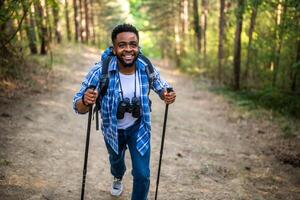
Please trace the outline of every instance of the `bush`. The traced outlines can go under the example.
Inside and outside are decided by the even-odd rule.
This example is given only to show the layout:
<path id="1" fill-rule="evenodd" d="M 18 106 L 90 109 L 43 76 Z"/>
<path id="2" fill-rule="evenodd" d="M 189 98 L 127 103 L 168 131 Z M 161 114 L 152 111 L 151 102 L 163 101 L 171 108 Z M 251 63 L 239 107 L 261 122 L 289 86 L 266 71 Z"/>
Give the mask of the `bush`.
<path id="1" fill-rule="evenodd" d="M 215 88 L 211 91 L 224 94 L 232 99 L 236 100 L 237 104 L 243 106 L 247 106 L 250 108 L 254 108 L 261 107 L 266 108 L 279 113 L 296 119 L 300 119 L 300 99 L 299 95 L 287 93 L 274 89 L 269 88 L 262 90 L 243 90 L 235 92 L 228 88 Z"/>

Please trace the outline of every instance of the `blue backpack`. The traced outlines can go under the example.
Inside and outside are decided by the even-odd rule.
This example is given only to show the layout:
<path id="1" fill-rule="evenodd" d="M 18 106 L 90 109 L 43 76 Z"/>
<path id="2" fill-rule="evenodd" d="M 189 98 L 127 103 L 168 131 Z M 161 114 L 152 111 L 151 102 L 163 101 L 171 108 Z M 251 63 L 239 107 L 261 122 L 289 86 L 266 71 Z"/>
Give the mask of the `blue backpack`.
<path id="1" fill-rule="evenodd" d="M 112 47 L 108 47 L 104 52 L 101 57 L 102 65 L 102 69 L 99 80 L 100 80 L 99 93 L 100 94 L 98 97 L 96 105 L 94 109 L 94 114 L 96 111 L 96 130 L 99 130 L 98 117 L 99 119 L 98 112 L 101 107 L 101 102 L 102 98 L 106 95 L 109 83 L 109 75 L 108 70 L 111 59 L 115 56 L 112 50 Z M 139 58 L 146 63 L 145 70 L 146 68 L 146 73 L 148 77 L 149 87 L 148 96 L 149 94 L 153 84 L 154 78 L 154 68 L 152 64 L 148 58 L 146 57 L 139 51 L 138 55 L 138 59 Z M 151 105 L 151 100 L 150 103 Z"/>

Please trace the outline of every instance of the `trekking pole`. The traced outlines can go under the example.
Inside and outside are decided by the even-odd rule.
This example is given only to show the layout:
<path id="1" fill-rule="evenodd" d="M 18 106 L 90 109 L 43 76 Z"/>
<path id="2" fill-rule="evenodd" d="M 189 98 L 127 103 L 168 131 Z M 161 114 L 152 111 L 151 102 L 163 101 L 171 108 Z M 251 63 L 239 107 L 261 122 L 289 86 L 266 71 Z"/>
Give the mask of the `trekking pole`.
<path id="1" fill-rule="evenodd" d="M 164 144 L 165 133 L 167 121 L 168 110 L 169 104 L 166 104 L 165 111 L 164 120 L 162 136 L 160 152 L 159 164 L 158 169 L 157 179 L 156 183 L 155 200 L 157 200 L 158 189 L 160 174 L 161 164 L 163 152 Z M 168 94 L 170 92 L 174 90 L 171 88 L 167 88 L 167 90 Z"/>
<path id="2" fill-rule="evenodd" d="M 82 184 L 81 195 L 81 200 L 84 200 L 85 184 L 87 171 L 88 155 L 89 148 L 90 136 L 91 124 L 93 109 L 93 105 L 89 105 L 88 121 L 87 128 L 86 142 L 85 151 L 84 163 L 83 172 Z M 91 86 L 90 88 L 94 89 L 96 87 Z"/>
<path id="3" fill-rule="evenodd" d="M 97 98 L 96 102 L 97 101 L 94 110 L 95 108 L 94 112 L 96 112 L 96 129 L 98 132 L 99 128 L 99 111 L 98 98 Z"/>

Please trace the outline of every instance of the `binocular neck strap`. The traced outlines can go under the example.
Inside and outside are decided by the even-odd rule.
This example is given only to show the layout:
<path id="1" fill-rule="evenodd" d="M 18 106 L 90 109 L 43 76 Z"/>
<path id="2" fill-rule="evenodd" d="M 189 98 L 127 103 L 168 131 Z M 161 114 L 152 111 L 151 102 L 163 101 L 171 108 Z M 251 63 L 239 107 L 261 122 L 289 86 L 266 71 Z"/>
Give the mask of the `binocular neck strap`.
<path id="1" fill-rule="evenodd" d="M 120 88 L 121 92 L 122 100 L 124 100 L 123 91 L 121 82 L 120 71 L 118 70 L 119 81 L 120 83 Z M 134 84 L 134 97 L 136 97 L 136 73 L 137 69 L 135 69 Z"/>

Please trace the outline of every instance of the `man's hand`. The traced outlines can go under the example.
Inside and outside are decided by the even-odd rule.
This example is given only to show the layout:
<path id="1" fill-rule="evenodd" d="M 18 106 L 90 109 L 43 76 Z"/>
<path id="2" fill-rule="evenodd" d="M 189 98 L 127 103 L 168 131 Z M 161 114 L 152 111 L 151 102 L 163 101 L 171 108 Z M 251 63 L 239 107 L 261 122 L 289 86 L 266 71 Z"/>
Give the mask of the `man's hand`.
<path id="1" fill-rule="evenodd" d="M 176 97 L 176 95 L 175 91 L 172 91 L 168 93 L 166 90 L 163 94 L 163 100 L 164 100 L 166 104 L 171 104 L 175 101 Z"/>
<path id="2" fill-rule="evenodd" d="M 89 89 L 87 89 L 84 94 L 82 99 L 76 103 L 76 105 L 78 112 L 82 114 L 87 113 L 89 109 L 89 105 L 93 105 L 95 103 L 98 96 L 98 91 L 91 88 Z"/>
<path id="3" fill-rule="evenodd" d="M 83 103 L 85 105 L 91 105 L 95 103 L 98 96 L 98 91 L 96 90 L 91 89 L 87 89 L 84 94 Z"/>

